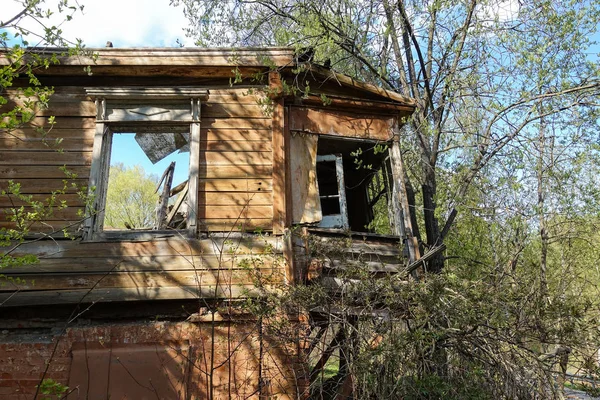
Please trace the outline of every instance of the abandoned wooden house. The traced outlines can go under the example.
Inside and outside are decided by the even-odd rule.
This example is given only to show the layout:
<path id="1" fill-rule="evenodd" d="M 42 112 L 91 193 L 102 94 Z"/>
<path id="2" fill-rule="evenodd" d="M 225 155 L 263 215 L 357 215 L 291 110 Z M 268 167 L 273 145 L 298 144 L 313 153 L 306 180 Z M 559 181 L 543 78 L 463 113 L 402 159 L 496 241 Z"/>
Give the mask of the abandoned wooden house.
<path id="1" fill-rule="evenodd" d="M 55 88 L 47 108 L 39 108 L 33 118 L 22 125 L 0 132 L 0 190 L 9 190 L 9 181 L 19 182 L 21 196 L 11 193 L 0 195 L 1 229 L 27 228 L 26 241 L 1 248 L 6 256 L 35 255 L 39 261 L 4 268 L 0 290 L 0 397 L 4 399 L 32 399 L 44 378 L 69 386 L 67 399 L 146 398 L 305 398 L 310 376 L 303 345 L 292 336 L 286 344 L 272 338 L 252 313 L 234 305 L 273 287 L 306 282 L 311 251 L 306 234 L 325 240 L 338 237 L 351 238 L 350 250 L 377 270 L 402 268 L 420 256 L 412 242 L 404 192 L 398 136 L 402 124 L 417 106 L 411 99 L 353 79 L 312 63 L 310 53 L 298 54 L 288 48 L 242 49 L 104 49 L 92 50 L 96 56 L 60 56 L 60 63 L 36 72 L 43 85 Z M 118 223 L 109 218 L 111 203 L 132 201 L 127 192 L 114 196 L 109 193 L 118 158 L 135 164 L 145 158 L 153 164 L 166 163 L 149 219 L 141 223 Z M 64 187 L 51 214 L 19 222 L 10 219 L 15 208 L 32 209 L 31 201 L 42 202 Z M 1 94 L 10 100 L 3 110 L 28 102 L 18 87 L 29 83 L 24 79 Z M 325 265 L 321 277 L 335 281 L 333 270 L 340 262 Z M 38 54 L 60 54 L 60 49 L 44 49 Z M 265 286 L 256 282 L 268 275 Z"/>

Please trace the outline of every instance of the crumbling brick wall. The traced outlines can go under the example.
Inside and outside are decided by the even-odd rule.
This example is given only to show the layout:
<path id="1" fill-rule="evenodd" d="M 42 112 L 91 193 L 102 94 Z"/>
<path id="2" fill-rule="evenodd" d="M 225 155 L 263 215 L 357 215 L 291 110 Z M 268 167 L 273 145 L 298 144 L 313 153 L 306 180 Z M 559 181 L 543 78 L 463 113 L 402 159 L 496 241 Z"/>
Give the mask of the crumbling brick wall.
<path id="1" fill-rule="evenodd" d="M 288 398 L 297 398 L 299 392 L 295 385 L 297 378 L 302 375 L 296 356 L 297 350 L 259 333 L 256 320 L 240 323 L 212 322 L 153 322 L 117 324 L 109 323 L 68 328 L 62 335 L 59 326 L 47 333 L 15 329 L 1 331 L 0 336 L 0 398 L 10 400 L 33 399 L 42 376 L 70 386 L 68 399 L 106 398 L 105 393 L 120 398 L 125 394 L 155 398 L 208 398 L 209 383 L 212 379 L 213 398 L 258 398 L 260 394 Z M 153 371 L 154 380 L 148 378 L 150 373 L 145 371 Z M 156 376 L 164 371 L 164 380 Z M 215 360 L 211 363 L 212 353 Z"/>

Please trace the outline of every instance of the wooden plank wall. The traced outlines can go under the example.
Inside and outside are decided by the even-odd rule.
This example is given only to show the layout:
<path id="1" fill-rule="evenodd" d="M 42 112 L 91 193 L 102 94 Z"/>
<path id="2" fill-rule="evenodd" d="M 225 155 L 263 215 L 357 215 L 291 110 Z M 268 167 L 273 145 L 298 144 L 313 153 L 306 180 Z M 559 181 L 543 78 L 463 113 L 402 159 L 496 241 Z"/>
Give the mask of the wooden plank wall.
<path id="1" fill-rule="evenodd" d="M 52 304 L 147 300 L 213 298 L 239 298 L 255 292 L 254 280 L 260 278 L 269 286 L 282 284 L 284 276 L 281 237 L 233 234 L 209 239 L 194 239 L 176 238 L 138 242 L 120 242 L 40 241 L 23 244 L 13 255 L 36 254 L 40 260 L 38 264 L 21 266 L 2 270 L 6 278 L 0 288 L 0 303 L 4 306 L 16 306 Z"/>
<path id="2" fill-rule="evenodd" d="M 199 222 L 200 230 L 218 231 L 237 230 L 252 231 L 258 228 L 271 229 L 273 218 L 273 206 L 272 119 L 257 103 L 256 97 L 243 94 L 245 90 L 210 90 L 209 100 L 202 109 L 199 197 Z"/>
<path id="3" fill-rule="evenodd" d="M 209 101 L 202 105 L 201 126 L 201 150 L 199 172 L 199 230 L 204 231 L 254 230 L 258 228 L 271 229 L 273 220 L 272 169 L 272 120 L 257 103 L 255 96 L 243 95 L 247 89 L 210 88 Z M 79 176 L 73 183 L 84 186 L 88 183 L 95 122 L 95 106 L 82 87 L 58 87 L 51 99 L 49 109 L 40 111 L 30 127 L 0 134 L 0 189 L 6 189 L 9 179 L 21 183 L 21 193 L 32 194 L 36 200 L 44 200 L 54 190 L 62 187 L 65 174 L 58 168 L 63 165 Z M 79 225 L 82 202 L 71 189 L 67 195 L 61 196 L 70 207 L 57 212 L 42 224 L 33 224 L 31 231 L 47 232 L 69 226 L 76 231 Z M 17 199 L 0 196 L 0 227 L 13 227 L 12 223 L 6 221 L 5 214 L 10 207 L 22 205 Z M 44 141 L 32 127 L 41 126 L 48 127 L 49 116 L 55 116 L 56 123 Z M 56 148 L 52 146 L 56 138 L 64 139 Z M 14 99 L 7 107 L 23 101 Z"/>

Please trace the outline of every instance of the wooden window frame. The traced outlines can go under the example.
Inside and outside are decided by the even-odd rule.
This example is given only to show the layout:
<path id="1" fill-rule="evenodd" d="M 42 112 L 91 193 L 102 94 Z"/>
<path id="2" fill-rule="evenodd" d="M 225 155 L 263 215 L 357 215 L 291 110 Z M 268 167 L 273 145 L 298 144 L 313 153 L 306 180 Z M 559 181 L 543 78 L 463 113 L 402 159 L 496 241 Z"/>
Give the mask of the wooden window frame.
<path id="1" fill-rule="evenodd" d="M 190 151 L 189 168 L 187 229 L 174 232 L 193 238 L 197 235 L 198 221 L 198 179 L 200 155 L 200 126 L 201 102 L 208 99 L 208 90 L 194 87 L 178 88 L 163 87 L 157 88 L 119 87 L 121 88 L 86 88 L 87 94 L 95 100 L 96 108 L 96 123 L 89 183 L 90 193 L 94 199 L 93 203 L 87 207 L 84 228 L 84 240 L 137 239 L 149 239 L 167 235 L 173 236 L 174 230 L 104 231 L 103 226 L 113 133 L 141 131 L 145 132 L 171 130 L 188 131 L 190 135 Z"/>

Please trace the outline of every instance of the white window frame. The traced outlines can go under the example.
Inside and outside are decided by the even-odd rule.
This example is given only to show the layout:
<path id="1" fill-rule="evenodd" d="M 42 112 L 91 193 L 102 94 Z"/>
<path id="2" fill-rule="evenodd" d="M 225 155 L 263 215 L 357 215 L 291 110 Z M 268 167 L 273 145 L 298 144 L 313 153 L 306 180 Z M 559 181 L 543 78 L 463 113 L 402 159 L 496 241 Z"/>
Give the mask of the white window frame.
<path id="1" fill-rule="evenodd" d="M 207 100 L 209 92 L 205 89 L 192 87 L 177 88 L 167 87 L 142 88 L 138 87 L 100 88 L 86 88 L 87 95 L 95 99 L 96 109 L 96 123 L 89 183 L 90 193 L 94 198 L 93 204 L 87 208 L 84 229 L 84 239 L 91 240 L 122 239 L 139 239 L 147 236 L 151 238 L 166 232 L 153 230 L 127 231 L 104 231 L 104 213 L 113 134 L 120 132 L 135 132 L 135 130 L 164 132 L 165 128 L 189 132 L 190 146 L 188 197 L 187 236 L 196 237 L 198 222 L 197 214 L 198 208 L 198 180 L 200 149 L 200 120 L 201 102 Z"/>
<path id="2" fill-rule="evenodd" d="M 339 202 L 340 214 L 322 215 L 322 218 L 318 225 L 320 228 L 328 228 L 349 229 L 348 215 L 347 208 L 343 165 L 342 156 L 338 154 L 330 154 L 326 155 L 318 155 L 316 160 L 317 164 L 320 162 L 335 162 L 336 173 L 336 177 L 338 188 L 338 195 L 332 197 L 337 197 Z M 319 198 L 328 197 L 326 196 L 321 196 L 319 190 Z"/>

